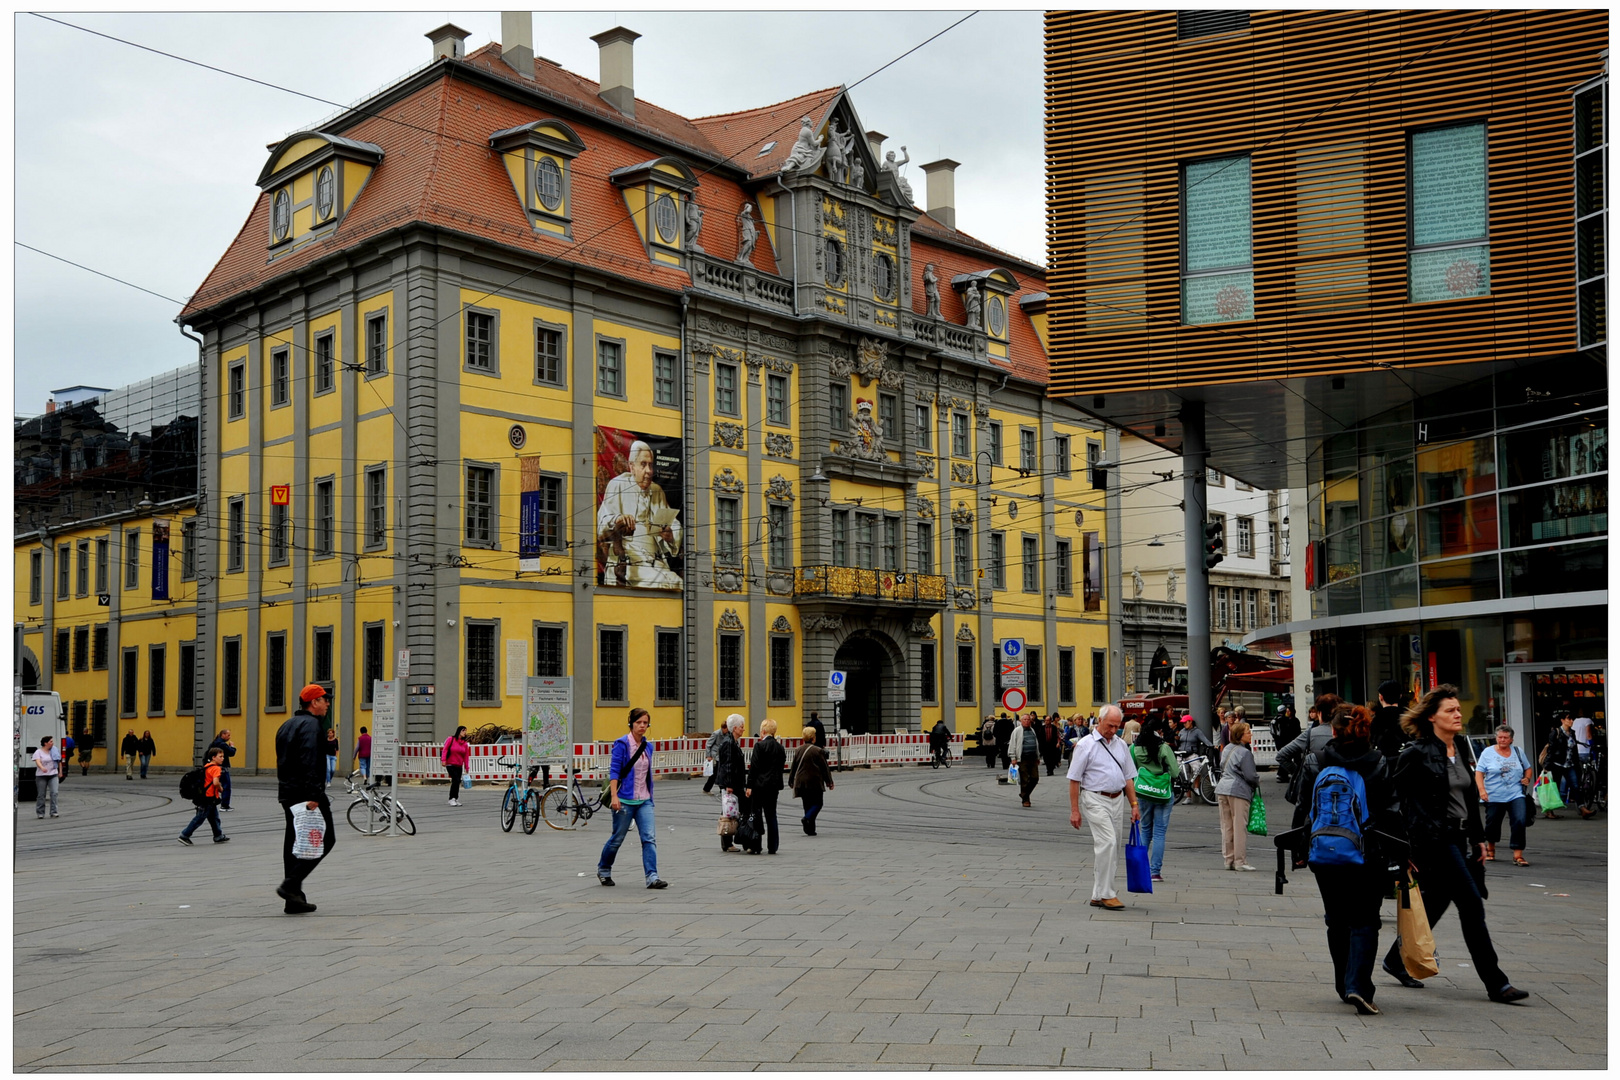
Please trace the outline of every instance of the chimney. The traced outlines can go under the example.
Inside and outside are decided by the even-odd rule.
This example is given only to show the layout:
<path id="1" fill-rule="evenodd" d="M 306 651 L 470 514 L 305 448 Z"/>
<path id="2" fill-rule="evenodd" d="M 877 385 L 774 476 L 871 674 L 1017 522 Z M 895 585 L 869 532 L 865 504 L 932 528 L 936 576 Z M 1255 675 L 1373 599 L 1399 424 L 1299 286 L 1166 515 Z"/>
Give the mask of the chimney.
<path id="1" fill-rule="evenodd" d="M 46 409 L 45 411 L 47 415 L 54 413 L 56 410 L 56 403 L 54 399 L 48 399 L 46 405 Z"/>
<path id="2" fill-rule="evenodd" d="M 532 12 L 526 11 L 519 12 L 503 11 L 501 15 L 502 59 L 523 77 L 533 78 L 534 64 Z"/>
<path id="3" fill-rule="evenodd" d="M 444 57 L 454 59 L 461 59 L 465 57 L 465 39 L 469 36 L 469 32 L 452 24 L 448 23 L 425 34 L 432 43 L 434 60 Z"/>
<path id="4" fill-rule="evenodd" d="M 641 34 L 620 26 L 591 37 L 599 46 L 600 54 L 599 96 L 624 115 L 633 119 L 635 114 L 635 102 L 633 68 L 633 43 Z"/>
<path id="5" fill-rule="evenodd" d="M 960 163 L 950 159 L 942 159 L 920 166 L 927 177 L 927 214 L 946 227 L 955 230 L 955 207 L 954 172 Z"/>
<path id="6" fill-rule="evenodd" d="M 875 161 L 881 165 L 883 159 L 882 145 L 888 136 L 875 130 L 869 130 L 865 134 L 871 152 Z"/>

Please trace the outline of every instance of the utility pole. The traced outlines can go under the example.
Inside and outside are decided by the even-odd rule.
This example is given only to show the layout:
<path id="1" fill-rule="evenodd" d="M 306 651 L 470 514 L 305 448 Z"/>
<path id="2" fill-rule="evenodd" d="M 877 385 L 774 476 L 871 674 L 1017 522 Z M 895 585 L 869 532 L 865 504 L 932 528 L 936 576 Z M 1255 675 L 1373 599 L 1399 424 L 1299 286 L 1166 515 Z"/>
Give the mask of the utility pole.
<path id="1" fill-rule="evenodd" d="M 1206 477 L 1207 453 L 1204 406 L 1202 402 L 1187 401 L 1183 403 L 1180 419 L 1183 431 L 1184 554 L 1187 571 L 1186 609 L 1188 672 L 1188 709 L 1197 727 L 1208 735 L 1213 732 L 1211 692 L 1209 576 L 1205 561 L 1205 525 L 1208 518 Z"/>

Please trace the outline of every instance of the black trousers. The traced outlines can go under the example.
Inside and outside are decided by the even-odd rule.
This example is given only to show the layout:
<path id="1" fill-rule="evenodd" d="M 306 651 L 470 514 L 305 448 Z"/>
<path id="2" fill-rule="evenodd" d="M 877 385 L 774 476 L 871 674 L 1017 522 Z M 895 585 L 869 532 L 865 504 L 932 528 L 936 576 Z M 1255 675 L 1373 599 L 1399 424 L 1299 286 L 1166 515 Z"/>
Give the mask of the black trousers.
<path id="1" fill-rule="evenodd" d="M 293 820 L 293 807 L 300 804 L 284 805 L 286 824 L 284 839 L 284 885 L 292 892 L 303 894 L 302 882 L 334 850 L 336 833 L 333 827 L 333 817 L 329 799 L 324 794 L 317 800 L 324 819 L 325 839 L 323 854 L 319 859 L 302 859 L 293 855 L 293 848 L 296 835 Z"/>
<path id="2" fill-rule="evenodd" d="M 1040 762 L 1037 755 L 1026 755 L 1021 758 L 1019 765 L 1019 784 L 1021 800 L 1027 802 L 1040 777 Z"/>
<path id="3" fill-rule="evenodd" d="M 778 850 L 780 843 L 780 833 L 778 819 L 778 801 L 780 793 L 778 790 L 756 790 L 751 800 L 753 807 L 762 814 L 766 827 L 766 851 L 773 853 Z"/>
<path id="4" fill-rule="evenodd" d="M 1417 879 L 1430 927 L 1435 926 L 1448 909 L 1455 904 L 1475 972 L 1490 993 L 1509 985 L 1509 978 L 1501 971 L 1485 920 L 1484 901 L 1466 864 L 1465 841 L 1460 836 L 1452 843 L 1413 845 L 1410 859 L 1417 867 Z M 1398 937 L 1385 959 L 1385 964 L 1399 970 L 1402 966 Z"/>
<path id="5" fill-rule="evenodd" d="M 1375 865 L 1358 866 L 1325 866 L 1312 868 L 1323 900 L 1328 944 L 1334 967 L 1336 991 L 1342 999 L 1347 993 L 1357 993 L 1370 1002 L 1376 992 L 1372 979 L 1381 919 L 1381 907 L 1389 877 Z"/>

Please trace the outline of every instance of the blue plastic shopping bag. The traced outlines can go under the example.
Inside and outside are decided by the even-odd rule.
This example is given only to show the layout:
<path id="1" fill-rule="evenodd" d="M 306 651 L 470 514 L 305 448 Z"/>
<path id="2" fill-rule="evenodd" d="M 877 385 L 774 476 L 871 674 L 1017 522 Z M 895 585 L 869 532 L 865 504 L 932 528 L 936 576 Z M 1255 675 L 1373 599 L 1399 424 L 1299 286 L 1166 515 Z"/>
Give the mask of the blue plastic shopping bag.
<path id="1" fill-rule="evenodd" d="M 1138 822 L 1132 821 L 1130 837 L 1125 849 L 1127 876 L 1127 890 L 1132 893 L 1152 893 L 1152 882 L 1148 848 L 1142 839 Z"/>

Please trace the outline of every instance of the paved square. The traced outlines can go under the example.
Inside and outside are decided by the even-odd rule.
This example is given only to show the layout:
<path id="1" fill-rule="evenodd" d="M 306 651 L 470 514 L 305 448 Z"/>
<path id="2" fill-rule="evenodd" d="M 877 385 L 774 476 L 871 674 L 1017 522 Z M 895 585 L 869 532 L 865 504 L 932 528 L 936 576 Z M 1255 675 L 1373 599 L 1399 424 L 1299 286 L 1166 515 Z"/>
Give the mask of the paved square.
<path id="1" fill-rule="evenodd" d="M 1529 833 L 1530 870 L 1491 864 L 1488 916 L 1504 970 L 1532 995 L 1523 1008 L 1488 1003 L 1451 914 L 1436 929 L 1442 973 L 1416 992 L 1377 976 L 1382 1016 L 1362 1018 L 1333 995 L 1318 892 L 1309 872 L 1293 873 L 1285 896 L 1273 894 L 1270 842 L 1252 837 L 1252 875 L 1221 871 L 1215 808 L 1177 806 L 1171 821 L 1163 887 L 1116 914 L 1089 908 L 1090 834 L 1069 829 L 1063 777 L 1042 778 L 1030 810 L 972 759 L 948 772 L 912 767 L 840 773 L 814 839 L 801 834 L 796 802 L 784 801 L 780 855 L 721 854 L 713 827 L 718 802 L 685 780 L 657 784 L 661 893 L 642 888 L 634 833 L 619 856 L 618 888 L 600 888 L 593 873 L 608 818 L 574 832 L 501 833 L 496 819 L 500 790 L 481 785 L 448 808 L 443 787 L 404 787 L 401 798 L 419 825 L 418 837 L 366 839 L 340 823 L 337 849 L 307 883 L 316 914 L 286 917 L 277 898 L 282 822 L 271 777 L 238 777 L 228 845 L 174 843 L 191 811 L 177 800 L 177 778 L 72 777 L 63 785 L 61 819 L 41 821 L 21 807 L 14 886 L 14 1068 L 24 1071 L 776 1070 L 1013 1067 L 1140 1069 L 1606 1068 L 1607 821 L 1540 821 Z M 1289 809 L 1269 773 L 1264 782 L 1275 830 Z"/>

